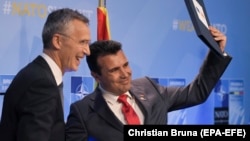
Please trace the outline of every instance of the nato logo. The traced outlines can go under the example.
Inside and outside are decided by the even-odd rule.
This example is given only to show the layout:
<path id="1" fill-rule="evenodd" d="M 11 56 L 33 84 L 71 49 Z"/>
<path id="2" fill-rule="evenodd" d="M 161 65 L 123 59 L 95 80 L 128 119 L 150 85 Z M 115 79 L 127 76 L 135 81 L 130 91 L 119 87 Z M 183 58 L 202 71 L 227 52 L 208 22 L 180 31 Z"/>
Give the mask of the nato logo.
<path id="1" fill-rule="evenodd" d="M 91 77 L 84 77 L 78 76 L 74 76 L 72 77 L 71 78 L 71 102 L 73 102 L 79 100 L 83 98 L 94 90 L 94 87 L 95 83 L 93 78 Z"/>
<path id="2" fill-rule="evenodd" d="M 215 95 L 215 107 L 228 107 L 229 105 L 229 96 L 228 92 L 229 94 L 228 89 L 228 81 L 224 80 L 219 80 L 216 85 L 214 89 Z"/>

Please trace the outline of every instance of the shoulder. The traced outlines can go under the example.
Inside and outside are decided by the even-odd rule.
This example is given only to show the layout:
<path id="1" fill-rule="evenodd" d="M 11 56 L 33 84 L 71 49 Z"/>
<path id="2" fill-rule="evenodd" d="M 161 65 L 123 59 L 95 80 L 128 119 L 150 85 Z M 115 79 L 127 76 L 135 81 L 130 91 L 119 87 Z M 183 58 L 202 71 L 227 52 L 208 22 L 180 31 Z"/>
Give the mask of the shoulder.
<path id="1" fill-rule="evenodd" d="M 157 90 L 161 88 L 160 87 L 154 80 L 147 76 L 141 78 L 135 79 L 132 81 L 131 90 L 133 92 L 138 92 L 142 93 L 143 91 L 143 93 L 148 92 L 157 92 L 157 94 L 159 90 Z"/>
<path id="2" fill-rule="evenodd" d="M 141 85 L 145 85 L 143 86 L 148 85 L 156 85 L 156 82 L 154 80 L 147 76 L 139 78 L 133 80 L 132 83 L 132 85 L 136 86 Z"/>
<path id="3" fill-rule="evenodd" d="M 22 86 L 29 86 L 34 85 L 32 86 L 44 84 L 45 85 L 51 85 L 56 86 L 56 82 L 52 73 L 52 72 L 49 67 L 44 67 L 42 66 L 46 66 L 46 62 L 45 62 L 41 64 L 37 63 L 34 61 L 31 62 L 25 66 L 18 72 L 13 80 L 13 83 L 18 84 L 22 84 Z M 37 60 L 36 58 L 35 60 Z M 23 83 L 24 82 L 26 83 Z"/>
<path id="4" fill-rule="evenodd" d="M 39 56 L 36 58 L 31 62 L 30 62 L 19 71 L 17 75 L 20 74 L 26 76 L 28 75 L 30 78 L 35 78 L 44 77 L 44 75 L 51 74 L 52 74 L 52 72 L 49 67 L 45 60 L 41 57 Z M 38 74 L 40 75 L 37 75 Z"/>

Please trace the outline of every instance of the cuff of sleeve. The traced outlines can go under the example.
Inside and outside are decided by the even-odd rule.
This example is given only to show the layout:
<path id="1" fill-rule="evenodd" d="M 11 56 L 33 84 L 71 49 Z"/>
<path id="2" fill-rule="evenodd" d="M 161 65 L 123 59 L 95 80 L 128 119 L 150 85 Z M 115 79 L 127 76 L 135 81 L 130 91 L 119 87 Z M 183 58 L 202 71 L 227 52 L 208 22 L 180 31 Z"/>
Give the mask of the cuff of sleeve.
<path id="1" fill-rule="evenodd" d="M 223 56 L 227 56 L 229 55 L 225 52 L 223 52 Z"/>

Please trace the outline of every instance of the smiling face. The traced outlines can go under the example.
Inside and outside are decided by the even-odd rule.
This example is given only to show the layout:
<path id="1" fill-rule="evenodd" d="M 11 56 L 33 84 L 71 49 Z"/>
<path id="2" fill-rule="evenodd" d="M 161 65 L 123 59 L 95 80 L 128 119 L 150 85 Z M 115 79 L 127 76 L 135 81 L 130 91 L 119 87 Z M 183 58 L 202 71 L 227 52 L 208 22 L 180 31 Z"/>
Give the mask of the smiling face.
<path id="1" fill-rule="evenodd" d="M 64 33 L 58 33 L 58 35 L 60 39 L 60 51 L 58 52 L 60 63 L 59 63 L 63 73 L 69 71 L 77 71 L 80 64 L 81 59 L 83 59 L 85 55 L 89 55 L 90 53 L 89 49 L 90 35 L 90 30 L 87 24 L 84 23 L 78 20 L 73 20 L 73 21 L 69 23 L 68 28 Z"/>
<path id="2" fill-rule="evenodd" d="M 98 65 L 99 65 L 101 69 L 101 73 L 100 75 L 96 73 L 92 72 L 92 75 L 96 80 L 102 87 L 103 88 L 108 91 L 118 95 L 123 93 L 129 90 L 131 86 L 131 78 L 132 72 L 127 59 L 125 55 L 121 49 L 120 51 L 119 51 L 115 54 L 102 56 L 98 57 L 97 62 L 98 60 Z"/>

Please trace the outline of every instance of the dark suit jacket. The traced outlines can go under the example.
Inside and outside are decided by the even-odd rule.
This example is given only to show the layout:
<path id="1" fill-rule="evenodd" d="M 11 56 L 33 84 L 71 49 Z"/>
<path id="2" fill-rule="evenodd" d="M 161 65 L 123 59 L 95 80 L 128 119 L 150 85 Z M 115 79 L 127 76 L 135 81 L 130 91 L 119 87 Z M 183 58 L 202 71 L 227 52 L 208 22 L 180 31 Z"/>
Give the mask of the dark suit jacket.
<path id="1" fill-rule="evenodd" d="M 52 72 L 47 63 L 40 55 L 32 62 L 22 69 L 16 76 L 7 90 L 5 95 L 3 105 L 2 116 L 0 126 L 0 140 L 3 141 L 65 141 L 65 129 L 64 114 L 60 97 L 59 90 Z"/>
<path id="2" fill-rule="evenodd" d="M 132 87 L 129 92 L 134 96 L 145 117 L 144 125 L 155 124 L 167 124 L 167 117 L 166 119 L 167 112 L 196 105 L 204 102 L 207 98 L 227 67 L 232 58 L 228 56 L 229 57 L 224 58 L 219 58 L 210 52 L 202 67 L 201 68 L 199 73 L 192 83 L 184 87 L 164 87 L 158 85 L 147 77 L 137 79 L 132 81 Z M 84 141 L 88 139 L 90 140 L 107 141 L 123 141 L 123 125 L 116 117 L 109 108 L 102 95 L 101 91 L 97 88 L 94 92 L 88 95 L 83 99 L 72 104 L 70 110 L 66 125 L 66 141 Z"/>

